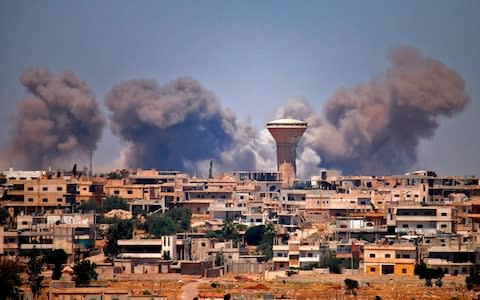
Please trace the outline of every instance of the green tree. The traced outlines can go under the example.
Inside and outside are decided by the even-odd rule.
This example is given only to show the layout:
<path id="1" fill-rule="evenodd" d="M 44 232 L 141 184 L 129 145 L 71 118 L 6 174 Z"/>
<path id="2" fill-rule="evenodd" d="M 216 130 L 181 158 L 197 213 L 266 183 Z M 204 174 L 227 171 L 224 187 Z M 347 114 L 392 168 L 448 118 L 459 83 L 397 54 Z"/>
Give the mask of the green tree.
<path id="1" fill-rule="evenodd" d="M 128 204 L 123 198 L 116 196 L 109 196 L 103 201 L 102 206 L 102 212 L 107 212 L 112 210 L 115 209 L 129 210 L 129 208 Z"/>
<path id="2" fill-rule="evenodd" d="M 52 278 L 54 280 L 59 280 L 61 276 L 61 272 L 64 264 L 66 263 L 68 258 L 68 254 L 62 249 L 56 249 L 52 251 L 46 256 L 46 262 L 53 265 L 53 269 Z"/>
<path id="3" fill-rule="evenodd" d="M 466 288 L 469 290 L 480 287 L 480 280 L 479 267 L 475 267 L 470 270 L 470 274 L 465 279 L 466 284 Z"/>
<path id="4" fill-rule="evenodd" d="M 32 251 L 28 254 L 27 271 L 28 277 L 27 281 L 31 288 L 34 299 L 39 295 L 42 287 L 42 282 L 44 278 L 41 274 L 44 263 L 44 259 L 40 254 L 39 250 L 34 247 Z"/>
<path id="5" fill-rule="evenodd" d="M 96 264 L 89 261 L 90 260 L 83 259 L 81 260 L 77 259 L 73 269 L 74 274 L 74 278 L 75 284 L 77 287 L 81 286 L 85 286 L 89 285 L 92 280 L 96 280 L 98 278 L 98 274 L 96 271 Z"/>
<path id="6" fill-rule="evenodd" d="M 216 253 L 215 258 L 215 266 L 222 266 L 224 263 L 224 258 L 223 251 L 220 251 Z"/>
<path id="7" fill-rule="evenodd" d="M 254 245 L 256 246 L 260 244 L 264 238 L 265 225 L 260 225 L 258 226 L 253 226 L 248 228 L 245 232 L 244 241 L 249 245 Z"/>
<path id="8" fill-rule="evenodd" d="M 276 234 L 276 231 L 275 226 L 273 223 L 269 223 L 265 225 L 263 238 L 261 242 L 257 247 L 257 251 L 261 252 L 265 255 L 267 259 L 271 259 L 273 256 L 273 241 Z"/>
<path id="9" fill-rule="evenodd" d="M 353 279 L 348 278 L 344 280 L 346 291 L 349 295 L 350 294 L 356 295 L 356 291 L 355 290 L 359 288 L 359 283 L 357 280 L 353 280 Z"/>
<path id="10" fill-rule="evenodd" d="M 78 209 L 80 209 L 84 212 L 98 212 L 100 211 L 100 207 L 96 200 L 92 198 L 85 202 L 84 202 L 78 206 Z"/>
<path id="11" fill-rule="evenodd" d="M 190 209 L 189 208 L 179 207 L 175 207 L 167 211 L 166 215 L 170 217 L 173 221 L 180 224 L 182 230 L 185 231 L 189 230 L 191 225 L 191 221 L 192 213 Z"/>
<path id="12" fill-rule="evenodd" d="M 22 284 L 22 280 L 21 275 L 25 270 L 25 266 L 17 260 L 12 260 L 5 258 L 0 258 L 0 300 L 13 299 L 18 299 L 17 290 Z"/>
<path id="13" fill-rule="evenodd" d="M 153 215 L 147 219 L 146 226 L 148 233 L 154 237 L 158 237 L 167 235 L 171 235 L 181 231 L 181 225 L 173 220 L 167 215 Z"/>
<path id="14" fill-rule="evenodd" d="M 107 242 L 104 248 L 104 253 L 108 258 L 112 259 L 119 254 L 119 247 L 117 243 L 119 239 L 131 239 L 133 235 L 133 228 L 131 220 L 122 220 L 117 223 L 111 225 L 107 233 Z"/>
<path id="15" fill-rule="evenodd" d="M 0 207 L 0 224 L 3 225 L 7 224 L 9 216 L 10 216 L 7 209 L 6 209 L 2 207 L 1 209 Z"/>
<path id="16" fill-rule="evenodd" d="M 239 234 L 237 224 L 232 221 L 232 220 L 228 218 L 224 220 L 222 226 L 222 233 L 225 240 L 234 240 L 238 238 Z"/>

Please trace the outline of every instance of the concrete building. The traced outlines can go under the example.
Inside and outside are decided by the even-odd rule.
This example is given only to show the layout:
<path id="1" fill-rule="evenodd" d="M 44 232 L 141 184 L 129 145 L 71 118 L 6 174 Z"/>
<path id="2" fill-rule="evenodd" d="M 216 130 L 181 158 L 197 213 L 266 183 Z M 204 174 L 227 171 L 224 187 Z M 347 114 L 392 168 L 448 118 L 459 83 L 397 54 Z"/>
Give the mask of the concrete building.
<path id="1" fill-rule="evenodd" d="M 414 268 L 417 261 L 417 251 L 416 247 L 408 243 L 403 243 L 401 244 L 373 244 L 364 246 L 364 259 L 363 266 L 365 274 L 376 275 L 384 275 L 391 274 L 403 276 L 414 276 Z"/>
<path id="2" fill-rule="evenodd" d="M 397 233 L 404 233 L 428 235 L 434 235 L 438 233 L 452 233 L 454 229 L 454 223 L 453 210 L 451 206 L 403 206 L 397 207 L 389 208 L 387 218 L 387 224 L 391 231 Z"/>

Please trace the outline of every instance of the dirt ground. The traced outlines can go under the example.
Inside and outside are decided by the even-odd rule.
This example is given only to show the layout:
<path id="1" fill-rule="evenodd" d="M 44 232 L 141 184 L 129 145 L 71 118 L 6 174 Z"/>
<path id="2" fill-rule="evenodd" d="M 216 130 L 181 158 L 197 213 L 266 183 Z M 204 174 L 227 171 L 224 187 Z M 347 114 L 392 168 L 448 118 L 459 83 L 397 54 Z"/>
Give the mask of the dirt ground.
<path id="1" fill-rule="evenodd" d="M 321 275 L 316 277 L 308 277 L 294 276 L 274 281 L 263 281 L 259 278 L 252 278 L 241 276 L 234 277 L 230 276 L 204 283 L 199 286 L 199 296 L 217 295 L 229 293 L 233 299 L 262 299 L 265 294 L 274 295 L 276 299 L 366 299 L 374 300 L 376 296 L 380 296 L 383 300 L 441 299 L 450 300 L 454 299 L 463 300 L 477 299 L 476 294 L 465 289 L 465 277 L 451 277 L 443 278 L 443 287 L 425 287 L 425 281 L 414 277 L 405 277 L 341 275 Z M 343 279 L 351 278 L 359 281 L 360 285 L 356 296 L 345 294 Z M 212 287 L 211 282 L 217 282 L 218 286 Z"/>

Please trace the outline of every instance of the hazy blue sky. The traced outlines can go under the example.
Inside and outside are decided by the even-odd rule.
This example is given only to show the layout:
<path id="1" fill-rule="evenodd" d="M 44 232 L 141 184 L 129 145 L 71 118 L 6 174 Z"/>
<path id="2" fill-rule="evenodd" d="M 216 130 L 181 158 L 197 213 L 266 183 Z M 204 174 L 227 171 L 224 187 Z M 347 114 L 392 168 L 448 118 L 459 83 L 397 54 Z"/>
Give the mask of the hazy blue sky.
<path id="1" fill-rule="evenodd" d="M 5 144 L 11 129 L 10 117 L 16 112 L 16 103 L 26 94 L 18 80 L 20 74 L 29 65 L 46 66 L 52 71 L 72 70 L 88 83 L 95 93 L 104 110 L 103 98 L 114 83 L 135 78 L 149 78 L 164 83 L 179 76 L 192 76 L 217 95 L 224 106 L 234 111 L 241 120 L 251 119 L 253 124 L 260 128 L 287 99 L 300 96 L 309 100 L 316 109 L 320 110 L 325 99 L 339 88 L 367 81 L 383 72 L 388 62 L 386 57 L 390 49 L 401 44 L 419 48 L 424 54 L 440 60 L 460 73 L 465 80 L 472 101 L 465 112 L 450 119 L 442 119 L 441 125 L 434 138 L 421 144 L 419 161 L 416 167 L 433 169 L 443 173 L 480 175 L 479 141 L 480 113 L 480 41 L 477 36 L 480 29 L 480 1 L 223 1 L 25 1 L 1 0 L 0 5 L 0 92 L 2 128 L 0 135 L 0 146 Z M 108 166 L 120 151 L 119 140 L 106 129 L 95 159 L 97 165 Z"/>

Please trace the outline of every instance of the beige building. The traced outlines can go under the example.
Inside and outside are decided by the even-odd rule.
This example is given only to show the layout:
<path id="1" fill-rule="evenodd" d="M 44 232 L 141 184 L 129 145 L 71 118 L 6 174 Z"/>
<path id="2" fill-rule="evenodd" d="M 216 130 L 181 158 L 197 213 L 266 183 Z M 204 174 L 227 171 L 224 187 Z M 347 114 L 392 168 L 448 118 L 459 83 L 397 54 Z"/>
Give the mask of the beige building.
<path id="1" fill-rule="evenodd" d="M 402 276 L 413 276 L 415 265 L 417 261 L 417 250 L 415 246 L 406 243 L 404 244 L 395 244 L 391 245 L 387 244 L 380 244 L 364 245 L 364 259 L 363 266 L 365 274 L 374 275 L 383 275 L 392 274 Z"/>

